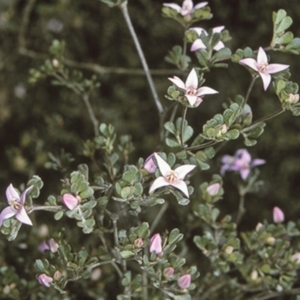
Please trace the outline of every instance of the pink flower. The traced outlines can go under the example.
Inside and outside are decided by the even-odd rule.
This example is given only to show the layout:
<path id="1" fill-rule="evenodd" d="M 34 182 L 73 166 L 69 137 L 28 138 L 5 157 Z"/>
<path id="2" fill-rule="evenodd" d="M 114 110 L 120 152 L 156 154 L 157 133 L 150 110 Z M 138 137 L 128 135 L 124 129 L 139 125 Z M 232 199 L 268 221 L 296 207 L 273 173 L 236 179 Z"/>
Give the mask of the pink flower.
<path id="1" fill-rule="evenodd" d="M 237 150 L 234 156 L 232 156 L 226 155 L 222 157 L 222 162 L 221 173 L 222 177 L 226 171 L 236 171 L 240 172 L 240 174 L 243 180 L 246 180 L 249 175 L 252 168 L 256 166 L 261 165 L 265 163 L 265 160 L 261 159 L 256 159 L 252 160 L 250 155 L 248 151 L 245 149 L 240 149 L 238 150 Z"/>
<path id="2" fill-rule="evenodd" d="M 67 193 L 62 196 L 62 201 L 65 206 L 70 210 L 72 210 L 79 204 L 79 200 L 71 194 L 69 193 Z"/>
<path id="3" fill-rule="evenodd" d="M 274 223 L 280 223 L 284 221 L 285 217 L 285 216 L 282 210 L 278 207 L 274 207 L 273 210 L 273 219 Z"/>
<path id="4" fill-rule="evenodd" d="M 205 2 L 201 2 L 194 6 L 192 0 L 184 0 L 181 8 L 179 5 L 171 3 L 164 3 L 163 6 L 168 7 L 169 7 L 175 10 L 183 16 L 187 16 L 192 14 L 195 10 L 200 9 L 204 7 L 209 3 Z"/>
<path id="5" fill-rule="evenodd" d="M 289 65 L 279 64 L 268 64 L 268 61 L 267 56 L 264 50 L 260 47 L 258 51 L 257 60 L 256 60 L 252 58 L 247 58 L 240 60 L 240 63 L 246 65 L 254 70 L 258 72 L 261 77 L 263 82 L 264 90 L 268 90 L 267 89 L 271 81 L 271 74 L 279 72 L 289 68 Z"/>
<path id="6" fill-rule="evenodd" d="M 26 198 L 27 193 L 34 187 L 32 186 L 28 187 L 25 191 L 22 192 L 21 197 L 18 192 L 11 183 L 7 188 L 6 191 L 6 195 L 7 201 L 10 206 L 7 207 L 1 212 L 0 217 L 0 226 L 2 226 L 3 221 L 14 216 L 20 222 L 28 225 L 32 225 L 32 223 L 28 216 L 28 215 L 25 209 L 24 205 Z"/>
<path id="7" fill-rule="evenodd" d="M 163 270 L 163 275 L 167 278 L 169 278 L 173 276 L 174 274 L 174 268 L 172 267 L 168 267 Z"/>
<path id="8" fill-rule="evenodd" d="M 145 161 L 144 165 L 144 169 L 149 173 L 154 173 L 156 171 L 157 167 L 154 162 L 153 159 L 154 154 L 153 152 L 150 156 L 149 155 Z"/>
<path id="9" fill-rule="evenodd" d="M 213 184 L 208 187 L 207 188 L 206 190 L 209 195 L 212 196 L 212 197 L 217 195 L 220 189 L 221 185 L 219 183 L 215 183 Z"/>
<path id="10" fill-rule="evenodd" d="M 195 168 L 195 165 L 185 165 L 178 167 L 174 170 L 172 170 L 168 163 L 163 160 L 159 155 L 155 153 L 154 155 L 156 159 L 160 171 L 161 173 L 163 175 L 155 179 L 150 188 L 149 193 L 150 193 L 157 189 L 161 187 L 168 186 L 172 186 L 178 189 L 184 193 L 188 198 L 189 196 L 188 189 L 186 184 L 183 180 L 185 176 Z"/>
<path id="11" fill-rule="evenodd" d="M 55 241 L 53 238 L 49 239 L 48 241 L 44 241 L 40 244 L 39 249 L 40 252 L 51 251 L 53 253 L 57 252 L 57 251 L 59 247 L 59 246 Z"/>
<path id="12" fill-rule="evenodd" d="M 144 243 L 142 238 L 137 238 L 134 242 L 134 246 L 137 248 L 141 248 L 142 247 Z"/>
<path id="13" fill-rule="evenodd" d="M 51 283 L 53 282 L 53 278 L 50 277 L 45 274 L 40 274 L 38 277 L 38 281 L 40 284 L 45 286 L 46 287 L 50 287 Z"/>
<path id="14" fill-rule="evenodd" d="M 191 46 L 191 51 L 195 51 L 199 49 L 204 49 L 208 48 L 206 46 L 201 39 L 202 38 L 199 38 L 194 41 Z M 200 37 L 203 32 L 206 36 L 208 35 L 206 31 L 202 28 L 198 27 L 190 28 L 190 30 L 192 30 L 196 31 L 199 37 Z M 220 41 L 212 48 L 217 51 L 225 47 L 224 43 L 221 41 Z M 219 26 L 212 29 L 213 33 L 221 33 L 222 30 L 224 30 L 225 26 Z"/>
<path id="15" fill-rule="evenodd" d="M 191 280 L 191 275 L 189 274 L 185 274 L 187 275 L 184 275 L 178 278 L 177 282 L 179 287 L 182 289 L 186 289 L 190 286 Z"/>
<path id="16" fill-rule="evenodd" d="M 198 77 L 196 72 L 195 69 L 192 69 L 187 78 L 185 83 L 179 78 L 177 76 L 173 76 L 173 78 L 168 78 L 171 82 L 175 84 L 177 87 L 185 92 L 185 96 L 191 106 L 197 106 L 203 101 L 201 97 L 199 97 L 208 94 L 213 94 L 218 93 L 218 92 L 211 88 L 207 87 L 202 87 L 198 88 Z"/>
<path id="17" fill-rule="evenodd" d="M 158 234 L 154 234 L 151 238 L 150 241 L 150 253 L 156 252 L 154 253 L 158 254 L 162 253 L 162 240 L 160 234 L 156 233 Z"/>

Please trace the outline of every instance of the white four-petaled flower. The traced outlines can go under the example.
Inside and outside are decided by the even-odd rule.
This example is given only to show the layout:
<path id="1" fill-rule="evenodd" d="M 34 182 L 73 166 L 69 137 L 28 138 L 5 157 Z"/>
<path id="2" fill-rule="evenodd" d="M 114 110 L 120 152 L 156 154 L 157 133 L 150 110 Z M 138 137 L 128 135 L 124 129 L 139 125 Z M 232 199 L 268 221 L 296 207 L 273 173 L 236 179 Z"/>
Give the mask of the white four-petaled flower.
<path id="1" fill-rule="evenodd" d="M 191 46 L 191 51 L 195 51 L 199 49 L 204 49 L 208 48 L 206 46 L 200 38 L 194 41 Z M 199 37 L 200 37 L 202 33 L 202 32 L 206 35 L 208 35 L 206 31 L 202 28 L 198 27 L 193 27 L 195 28 L 190 28 L 190 30 L 195 30 Z M 221 41 L 220 41 L 212 48 L 216 51 L 217 51 L 225 47 L 224 43 Z M 226 27 L 224 26 L 217 26 L 219 27 L 214 27 L 212 30 L 213 33 L 221 33 L 221 31 Z"/>
<path id="2" fill-rule="evenodd" d="M 11 183 L 7 188 L 6 191 L 7 203 L 8 201 L 9 206 L 7 207 L 1 212 L 0 217 L 0 226 L 2 226 L 3 221 L 14 216 L 20 222 L 28 225 L 32 225 L 32 223 L 24 207 L 24 205 L 26 198 L 26 194 L 34 187 L 32 186 L 31 186 L 22 192 L 21 197 L 18 192 Z"/>
<path id="3" fill-rule="evenodd" d="M 171 82 L 175 84 L 177 87 L 185 92 L 185 96 L 191 106 L 197 106 L 203 101 L 201 97 L 202 96 L 208 94 L 214 94 L 218 93 L 217 91 L 211 88 L 203 86 L 203 87 L 198 88 L 198 77 L 196 72 L 195 69 L 192 69 L 187 78 L 185 83 L 179 78 L 177 76 L 173 76 L 173 78 L 168 78 Z"/>
<path id="4" fill-rule="evenodd" d="M 247 58 L 240 60 L 240 63 L 246 65 L 259 73 L 260 77 L 261 77 L 263 82 L 264 90 L 268 90 L 267 89 L 271 81 L 271 74 L 279 72 L 289 68 L 289 65 L 279 64 L 268 64 L 268 61 L 267 56 L 264 50 L 260 47 L 258 51 L 257 58 L 257 60 L 256 60 L 252 58 Z"/>
<path id="5" fill-rule="evenodd" d="M 170 185 L 178 189 L 184 193 L 188 198 L 189 196 L 188 189 L 186 184 L 183 179 L 190 172 L 195 168 L 195 165 L 185 165 L 177 167 L 175 170 L 172 170 L 168 163 L 162 159 L 159 155 L 155 153 L 154 155 L 156 159 L 158 166 L 159 169 L 162 175 L 162 176 L 159 177 L 155 179 L 155 180 L 152 184 L 149 191 L 150 193 L 157 189 L 161 187 L 168 186 Z"/>
<path id="6" fill-rule="evenodd" d="M 195 10 L 200 9 L 204 7 L 209 3 L 205 2 L 201 2 L 194 6 L 193 1 L 191 0 L 184 0 L 182 6 L 182 7 L 177 4 L 171 3 L 164 3 L 163 6 L 168 7 L 169 7 L 175 10 L 183 16 L 187 16 L 192 14 Z"/>

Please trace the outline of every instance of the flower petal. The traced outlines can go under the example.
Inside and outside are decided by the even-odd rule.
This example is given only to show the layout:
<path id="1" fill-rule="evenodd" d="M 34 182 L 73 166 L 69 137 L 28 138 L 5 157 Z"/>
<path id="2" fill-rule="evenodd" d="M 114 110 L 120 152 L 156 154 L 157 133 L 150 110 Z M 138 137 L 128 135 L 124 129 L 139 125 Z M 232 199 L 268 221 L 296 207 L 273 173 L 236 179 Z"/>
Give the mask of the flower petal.
<path id="1" fill-rule="evenodd" d="M 202 2 L 198 3 L 197 5 L 195 5 L 193 10 L 195 10 L 200 9 L 204 7 L 209 3 L 207 2 Z"/>
<path id="2" fill-rule="evenodd" d="M 196 102 L 198 98 L 198 96 L 189 95 L 185 95 L 185 96 L 188 100 L 188 101 L 191 106 L 195 106 L 194 105 Z"/>
<path id="3" fill-rule="evenodd" d="M 174 171 L 177 175 L 179 180 L 180 180 L 184 179 L 187 174 L 193 170 L 196 166 L 194 165 L 184 165 L 177 167 Z"/>
<path id="4" fill-rule="evenodd" d="M 198 86 L 198 76 L 195 70 L 196 69 L 192 69 L 189 74 L 186 80 L 185 84 L 186 88 L 188 88 L 192 86 L 193 87 L 197 88 Z"/>
<path id="5" fill-rule="evenodd" d="M 250 173 L 250 168 L 245 168 L 240 170 L 240 174 L 243 180 L 246 180 Z"/>
<path id="6" fill-rule="evenodd" d="M 179 77 L 175 76 L 172 77 L 174 78 L 167 78 L 178 87 L 181 89 L 186 90 L 186 88 L 185 84 Z"/>
<path id="7" fill-rule="evenodd" d="M 171 168 L 167 162 L 161 158 L 158 154 L 154 153 L 154 155 L 156 159 L 159 169 L 161 173 L 164 177 L 168 175 L 168 174 L 171 170 Z"/>
<path id="8" fill-rule="evenodd" d="M 213 29 L 213 33 L 220 33 L 223 29 L 224 31 L 225 26 L 217 26 L 219 27 L 214 27 Z"/>
<path id="9" fill-rule="evenodd" d="M 152 184 L 149 190 L 149 193 L 151 193 L 155 190 L 161 187 L 162 187 L 170 185 L 165 179 L 165 178 L 161 176 L 161 177 L 156 178 Z"/>
<path id="10" fill-rule="evenodd" d="M 180 180 L 174 183 L 171 183 L 170 185 L 178 189 L 184 193 L 188 198 L 189 196 L 188 189 L 186 183 L 182 180 Z"/>
<path id="11" fill-rule="evenodd" d="M 20 198 L 20 201 L 23 205 L 25 202 L 27 193 L 31 191 L 34 186 L 31 186 L 29 187 L 23 191 Z"/>
<path id="12" fill-rule="evenodd" d="M 206 49 L 206 47 L 204 43 L 203 43 L 201 39 L 197 39 L 192 43 L 191 48 L 190 50 L 193 51 L 197 51 L 199 49 Z"/>
<path id="13" fill-rule="evenodd" d="M 200 36 L 203 31 L 207 36 L 207 33 L 203 28 L 199 27 L 194 27 L 189 29 L 192 30 L 196 31 L 197 35 Z"/>
<path id="14" fill-rule="evenodd" d="M 219 51 L 220 49 L 225 48 L 225 46 L 223 42 L 219 41 L 213 48 L 215 51 Z"/>
<path id="15" fill-rule="evenodd" d="M 241 59 L 239 62 L 242 64 L 246 65 L 251 68 L 258 72 L 257 62 L 252 58 L 244 58 L 246 59 Z"/>
<path id="16" fill-rule="evenodd" d="M 289 65 L 279 64 L 269 64 L 267 70 L 268 73 L 271 74 L 279 72 L 285 70 L 285 69 L 289 68 Z"/>
<path id="17" fill-rule="evenodd" d="M 3 221 L 6 219 L 13 217 L 17 212 L 11 207 L 9 206 L 7 207 L 1 212 L 0 217 L 0 226 L 2 226 Z"/>
<path id="18" fill-rule="evenodd" d="M 259 65 L 268 64 L 268 61 L 267 56 L 263 48 L 261 46 L 258 51 L 257 58 L 257 64 Z"/>
<path id="19" fill-rule="evenodd" d="M 271 81 L 271 75 L 266 73 L 259 73 L 259 74 L 261 77 L 263 82 L 264 90 L 266 91 Z"/>
<path id="20" fill-rule="evenodd" d="M 17 191 L 13 186 L 11 183 L 7 188 L 6 191 L 6 197 L 9 204 L 11 200 L 19 200 L 20 202 L 20 197 L 18 192 Z"/>
<path id="21" fill-rule="evenodd" d="M 164 3 L 163 6 L 168 7 L 169 7 L 175 10 L 179 13 L 181 11 L 181 7 L 179 5 L 171 3 L 170 4 L 166 3 Z"/>
<path id="22" fill-rule="evenodd" d="M 15 215 L 15 216 L 20 222 L 25 224 L 33 226 L 32 225 L 32 223 L 24 207 L 22 207 Z"/>
<path id="23" fill-rule="evenodd" d="M 240 149 L 238 150 L 237 150 L 234 156 L 235 159 L 240 160 L 245 164 L 249 164 L 251 160 L 251 156 L 247 150 L 245 149 Z"/>
<path id="24" fill-rule="evenodd" d="M 200 87 L 197 92 L 197 96 L 200 96 L 208 94 L 215 94 L 219 92 L 211 88 L 204 86 L 202 87 Z"/>
<path id="25" fill-rule="evenodd" d="M 266 161 L 262 159 L 254 159 L 251 164 L 251 167 L 253 167 L 267 163 L 266 162 Z"/>

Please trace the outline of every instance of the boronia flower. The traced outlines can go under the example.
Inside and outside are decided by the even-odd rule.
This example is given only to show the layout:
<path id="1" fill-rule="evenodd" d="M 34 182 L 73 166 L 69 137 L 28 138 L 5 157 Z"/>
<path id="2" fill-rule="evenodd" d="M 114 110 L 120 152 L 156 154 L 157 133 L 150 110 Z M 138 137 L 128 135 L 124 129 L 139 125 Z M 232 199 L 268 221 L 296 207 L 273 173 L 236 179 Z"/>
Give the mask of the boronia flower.
<path id="1" fill-rule="evenodd" d="M 154 153 L 151 154 L 151 155 L 146 158 L 144 165 L 144 169 L 149 173 L 154 173 L 156 171 L 157 167 L 155 164 L 153 160 Z"/>
<path id="2" fill-rule="evenodd" d="M 284 221 L 285 217 L 285 216 L 282 210 L 278 207 L 274 207 L 273 210 L 273 219 L 274 223 L 282 223 Z"/>
<path id="3" fill-rule="evenodd" d="M 265 160 L 261 159 L 257 159 L 251 160 L 251 156 L 247 150 L 245 149 L 241 149 L 237 150 L 234 156 L 232 156 L 226 155 L 222 157 L 222 162 L 221 173 L 222 177 L 224 175 L 226 171 L 235 171 L 239 172 L 243 180 L 246 180 L 249 175 L 252 168 L 259 165 L 265 164 Z"/>
<path id="4" fill-rule="evenodd" d="M 158 254 L 162 253 L 162 240 L 160 234 L 156 233 L 158 234 L 155 234 L 151 237 L 150 242 L 150 250 L 149 248 L 150 253 L 156 252 L 154 253 Z"/>
<path id="5" fill-rule="evenodd" d="M 193 1 L 191 0 L 184 0 L 181 8 L 178 4 L 170 3 L 164 3 L 163 6 L 172 8 L 173 9 L 183 16 L 188 16 L 192 14 L 195 10 L 200 9 L 204 7 L 209 3 L 207 2 L 201 2 L 194 6 Z"/>
<path id="6" fill-rule="evenodd" d="M 195 51 L 199 49 L 204 49 L 208 48 L 206 46 L 200 38 L 199 38 L 194 41 L 191 46 L 191 51 Z M 208 34 L 203 28 L 199 27 L 190 28 L 190 30 L 196 31 L 199 37 L 202 33 L 202 31 L 205 35 L 209 35 Z M 225 47 L 224 43 L 221 41 L 220 41 L 212 48 L 216 51 L 217 51 Z M 225 26 L 217 26 L 219 27 L 215 27 L 212 29 L 213 33 L 221 33 L 222 30 L 224 30 Z"/>
<path id="7" fill-rule="evenodd" d="M 198 77 L 196 72 L 195 69 L 192 69 L 189 74 L 187 78 L 185 83 L 179 78 L 177 76 L 173 76 L 173 78 L 168 78 L 171 82 L 175 84 L 177 87 L 185 92 L 185 96 L 191 106 L 197 106 L 203 101 L 201 97 L 202 96 L 208 94 L 214 94 L 218 93 L 217 91 L 211 88 L 207 87 L 202 87 L 198 88 Z"/>
<path id="8" fill-rule="evenodd" d="M 212 196 L 212 197 L 217 195 L 220 189 L 221 185 L 219 183 L 215 183 L 213 184 L 209 186 L 208 186 L 206 190 L 209 195 Z"/>
<path id="9" fill-rule="evenodd" d="M 252 58 L 247 58 L 240 60 L 240 63 L 246 65 L 254 70 L 259 73 L 260 77 L 261 77 L 263 82 L 264 90 L 268 90 L 267 89 L 271 81 L 271 74 L 279 72 L 289 68 L 289 65 L 279 64 L 268 64 L 268 61 L 267 56 L 264 50 L 260 47 L 258 51 L 257 58 L 257 60 L 256 60 Z"/>
<path id="10" fill-rule="evenodd" d="M 46 287 L 50 287 L 51 283 L 53 282 L 53 278 L 48 276 L 45 274 L 40 274 L 38 277 L 38 281 L 40 284 L 45 286 Z"/>
<path id="11" fill-rule="evenodd" d="M 175 170 L 172 170 L 168 163 L 162 159 L 159 155 L 155 153 L 154 155 L 156 159 L 158 166 L 159 169 L 162 175 L 162 176 L 159 177 L 155 179 L 155 180 L 152 184 L 149 191 L 150 193 L 157 189 L 161 187 L 168 186 L 170 185 L 178 189 L 184 193 L 188 198 L 189 196 L 188 189 L 186 184 L 183 180 L 185 176 L 195 168 L 195 165 L 185 165 L 177 167 Z"/>
<path id="12" fill-rule="evenodd" d="M 32 223 L 25 209 L 24 205 L 26 198 L 27 193 L 34 187 L 30 186 L 21 193 L 21 197 L 18 192 L 11 183 L 7 188 L 6 191 L 6 195 L 7 201 L 10 206 L 7 207 L 1 212 L 0 217 L 0 225 L 1 227 L 4 220 L 9 218 L 14 217 L 20 222 L 28 225 L 32 225 Z"/>
<path id="13" fill-rule="evenodd" d="M 79 200 L 76 197 L 69 193 L 67 193 L 63 195 L 61 201 L 62 199 L 63 204 L 70 210 L 72 210 L 79 204 Z"/>
<path id="14" fill-rule="evenodd" d="M 190 286 L 191 282 L 191 276 L 190 274 L 186 274 L 178 278 L 177 282 L 179 287 L 182 289 L 186 289 Z"/>

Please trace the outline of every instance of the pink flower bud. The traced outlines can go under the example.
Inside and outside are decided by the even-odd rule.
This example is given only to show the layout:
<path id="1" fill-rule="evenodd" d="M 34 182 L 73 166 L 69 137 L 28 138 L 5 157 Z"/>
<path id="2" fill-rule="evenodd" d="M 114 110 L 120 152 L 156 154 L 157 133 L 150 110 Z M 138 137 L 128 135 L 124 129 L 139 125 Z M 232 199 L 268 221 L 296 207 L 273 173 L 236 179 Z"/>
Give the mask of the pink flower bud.
<path id="1" fill-rule="evenodd" d="M 258 231 L 263 227 L 263 224 L 259 222 L 258 222 L 256 226 L 255 230 Z"/>
<path id="2" fill-rule="evenodd" d="M 284 221 L 285 217 L 284 213 L 283 212 L 280 208 L 276 207 L 274 207 L 273 210 L 273 219 L 274 223 L 280 223 Z"/>
<path id="3" fill-rule="evenodd" d="M 147 157 L 147 159 L 145 161 L 144 165 L 144 169 L 149 173 L 154 173 L 156 171 L 157 167 L 154 162 L 153 159 L 154 153 Z"/>
<path id="4" fill-rule="evenodd" d="M 154 253 L 158 254 L 162 253 L 162 240 L 160 234 L 159 235 L 158 233 L 153 235 L 150 241 L 150 253 L 156 252 Z"/>
<path id="5" fill-rule="evenodd" d="M 173 276 L 174 274 L 174 268 L 170 267 L 168 267 L 163 270 L 163 275 L 167 278 L 169 278 Z"/>
<path id="6" fill-rule="evenodd" d="M 72 210 L 78 205 L 79 201 L 78 199 L 71 194 L 67 193 L 62 196 L 62 201 L 65 206 L 70 210 Z"/>
<path id="7" fill-rule="evenodd" d="M 179 287 L 182 289 L 186 289 L 190 286 L 191 280 L 191 275 L 189 274 L 185 274 L 187 275 L 184 275 L 178 278 L 177 282 Z"/>
<path id="8" fill-rule="evenodd" d="M 137 248 L 141 248 L 142 247 L 144 243 L 142 238 L 139 238 L 134 241 L 134 246 Z"/>
<path id="9" fill-rule="evenodd" d="M 53 253 L 57 252 L 59 246 L 55 241 L 55 240 L 51 238 L 51 239 L 47 240 L 49 241 L 44 241 L 40 244 L 39 249 L 40 252 L 44 252 L 48 250 L 52 252 Z"/>
<path id="10" fill-rule="evenodd" d="M 40 284 L 45 286 L 46 287 L 50 287 L 51 283 L 53 282 L 53 278 L 50 277 L 45 274 L 41 274 L 38 276 L 38 280 Z"/>
<path id="11" fill-rule="evenodd" d="M 207 188 L 206 190 L 209 195 L 212 196 L 212 197 L 217 195 L 220 189 L 221 185 L 219 183 L 215 183 L 213 184 L 208 187 Z"/>

